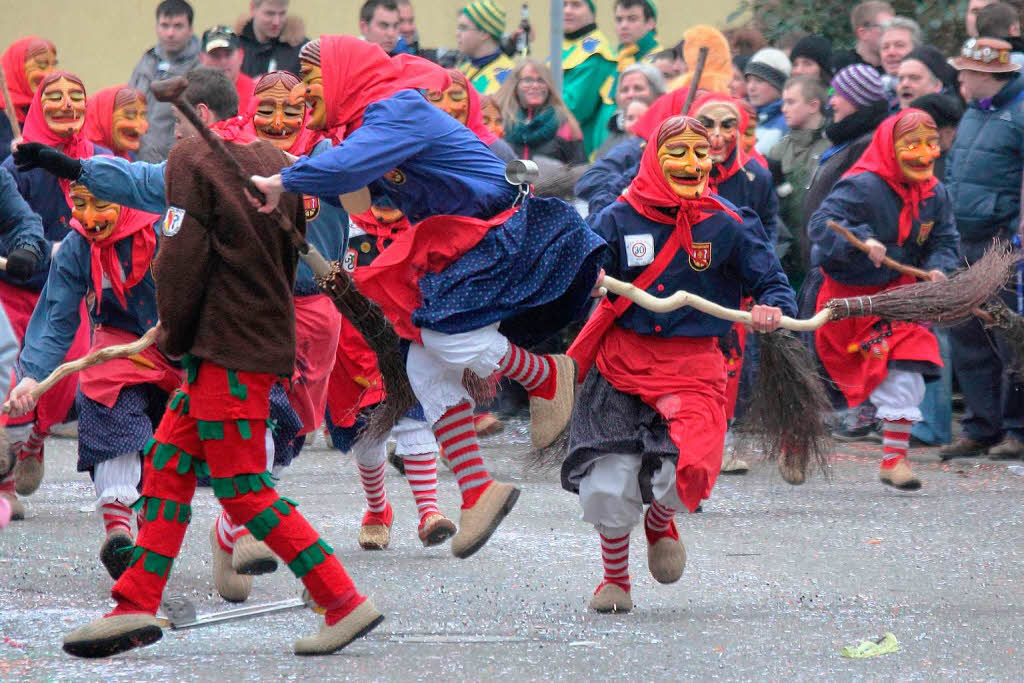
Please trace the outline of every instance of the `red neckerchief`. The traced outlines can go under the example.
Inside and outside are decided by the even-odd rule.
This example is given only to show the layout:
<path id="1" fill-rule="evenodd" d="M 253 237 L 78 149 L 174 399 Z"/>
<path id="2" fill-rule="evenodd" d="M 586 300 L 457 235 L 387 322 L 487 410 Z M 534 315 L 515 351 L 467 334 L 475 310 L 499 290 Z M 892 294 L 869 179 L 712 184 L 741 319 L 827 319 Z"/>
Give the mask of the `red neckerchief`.
<path id="1" fill-rule="evenodd" d="M 35 41 L 46 43 L 55 53 L 55 47 L 50 41 L 34 36 L 27 36 L 12 43 L 4 52 L 0 60 L 5 79 L 19 123 L 24 123 L 26 118 L 25 108 L 31 105 L 34 93 L 29 84 L 25 74 L 25 54 L 30 44 Z M 0 97 L 0 110 L 5 109 L 5 104 Z"/>
<path id="2" fill-rule="evenodd" d="M 124 85 L 119 85 L 100 90 L 89 97 L 87 101 L 87 108 L 83 132 L 90 141 L 105 147 L 124 158 L 128 158 L 126 154 L 118 154 L 115 148 L 113 140 L 113 117 L 115 100 L 118 92 L 128 87 Z"/>
<path id="3" fill-rule="evenodd" d="M 251 126 L 251 119 L 246 119 L 246 117 L 240 115 L 215 122 L 208 128 L 226 142 L 233 142 L 239 144 L 249 144 L 257 139 L 255 132 Z"/>
<path id="4" fill-rule="evenodd" d="M 373 213 L 371 209 L 362 214 L 354 214 L 350 216 L 354 223 L 368 234 L 376 238 L 376 245 L 379 252 L 383 252 L 385 248 L 392 243 L 397 235 L 410 227 L 410 223 L 407 217 L 403 215 L 400 219 L 392 223 L 381 223 Z"/>
<path id="5" fill-rule="evenodd" d="M 352 36 L 324 35 L 320 38 L 321 69 L 324 101 L 327 113 L 326 129 L 336 141 L 360 125 L 367 105 L 387 98 L 404 89 L 434 90 L 443 92 L 450 87 L 451 79 L 443 68 L 422 58 L 406 54 L 390 57 L 379 46 Z"/>
<path id="6" fill-rule="evenodd" d="M 920 109 L 903 109 L 884 120 L 876 130 L 868 147 L 851 168 L 843 174 L 844 178 L 868 171 L 879 176 L 899 197 L 903 204 L 899 217 L 898 234 L 898 244 L 902 245 L 911 233 L 913 221 L 919 218 L 921 202 L 935 195 L 934 189 L 938 182 L 934 176 L 923 182 L 908 182 L 904 177 L 895 154 L 894 130 L 897 123 L 910 112 L 922 113 Z"/>
<path id="7" fill-rule="evenodd" d="M 103 288 L 103 275 L 107 276 L 114 294 L 123 307 L 127 307 L 125 291 L 134 286 L 143 279 L 151 264 L 156 243 L 156 235 L 152 226 L 159 216 L 122 206 L 118 220 L 112 233 L 105 239 L 98 241 L 90 240 L 86 229 L 73 217 L 69 225 L 89 242 L 91 263 L 92 282 L 96 297 L 96 311 L 100 310 Z M 115 246 L 117 242 L 129 236 L 133 237 L 131 252 L 131 274 L 124 280 Z"/>

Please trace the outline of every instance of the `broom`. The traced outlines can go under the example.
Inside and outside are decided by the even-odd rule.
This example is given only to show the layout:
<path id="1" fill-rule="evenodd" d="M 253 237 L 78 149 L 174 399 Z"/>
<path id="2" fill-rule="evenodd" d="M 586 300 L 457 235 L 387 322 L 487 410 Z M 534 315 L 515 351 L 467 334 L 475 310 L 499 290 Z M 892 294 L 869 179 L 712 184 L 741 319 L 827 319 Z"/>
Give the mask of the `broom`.
<path id="1" fill-rule="evenodd" d="M 416 402 L 407 374 L 399 337 L 379 307 L 359 292 L 350 275 L 336 262 L 329 262 L 295 230 L 288 218 L 276 210 L 272 213 L 280 222 L 280 226 L 288 233 L 302 260 L 313 272 L 318 286 L 329 296 L 341 314 L 353 325 L 376 355 L 387 396 L 386 401 L 375 409 L 366 428 L 372 437 L 383 438 L 397 422 Z M 150 87 L 158 101 L 171 102 L 195 128 L 199 134 L 249 194 L 263 202 L 264 196 L 230 153 L 222 140 L 207 128 L 194 109 L 183 97 L 189 82 L 183 76 L 154 82 Z"/>

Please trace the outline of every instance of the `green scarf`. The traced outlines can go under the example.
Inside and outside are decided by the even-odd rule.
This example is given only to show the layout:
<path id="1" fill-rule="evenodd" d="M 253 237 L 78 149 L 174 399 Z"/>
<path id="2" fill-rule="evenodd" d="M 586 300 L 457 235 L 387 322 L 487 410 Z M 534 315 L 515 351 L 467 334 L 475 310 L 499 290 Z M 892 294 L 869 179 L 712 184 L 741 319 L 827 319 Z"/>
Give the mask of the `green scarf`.
<path id="1" fill-rule="evenodd" d="M 528 113 L 520 109 L 514 121 L 506 125 L 505 138 L 510 142 L 532 146 L 545 142 L 555 137 L 559 126 L 559 122 L 556 111 L 552 106 L 548 105 L 531 118 L 527 118 Z"/>

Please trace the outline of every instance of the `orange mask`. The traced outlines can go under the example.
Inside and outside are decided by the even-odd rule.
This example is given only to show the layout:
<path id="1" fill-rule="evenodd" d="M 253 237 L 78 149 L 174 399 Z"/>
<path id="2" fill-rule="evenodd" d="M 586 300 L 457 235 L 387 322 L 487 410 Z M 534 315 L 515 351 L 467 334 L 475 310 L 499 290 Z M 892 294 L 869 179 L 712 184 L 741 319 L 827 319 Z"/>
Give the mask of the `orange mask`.
<path id="1" fill-rule="evenodd" d="M 62 77 L 46 86 L 41 94 L 42 112 L 49 128 L 56 134 L 62 137 L 70 137 L 81 130 L 85 122 L 86 102 L 86 95 L 83 85 Z"/>
<path id="2" fill-rule="evenodd" d="M 371 206 L 371 213 L 381 224 L 388 225 L 392 224 L 402 219 L 404 215 L 400 209 L 387 207 Z"/>
<path id="3" fill-rule="evenodd" d="M 139 149 L 140 139 L 148 130 L 147 109 L 145 100 L 132 94 L 130 100 L 122 103 L 122 93 L 127 92 L 122 90 L 115 101 L 115 107 L 113 111 L 111 136 L 116 152 L 130 151 L 134 152 Z"/>
<path id="4" fill-rule="evenodd" d="M 322 130 L 326 128 L 326 106 L 323 94 L 322 75 L 320 66 L 311 62 L 303 60 L 300 62 L 302 82 L 293 88 L 290 94 L 290 104 L 298 104 L 304 101 L 311 111 L 307 127 L 313 130 Z"/>
<path id="5" fill-rule="evenodd" d="M 291 91 L 279 82 L 257 94 L 259 103 L 253 117 L 253 124 L 259 137 L 286 151 L 291 148 L 301 130 L 305 111 L 301 103 L 291 104 Z M 300 83 L 297 87 L 303 87 Z"/>
<path id="6" fill-rule="evenodd" d="M 934 176 L 934 163 L 940 157 L 939 138 L 937 129 L 923 124 L 919 124 L 910 130 L 897 137 L 894 144 L 896 158 L 905 179 L 910 182 L 917 182 L 926 181 Z"/>
<path id="7" fill-rule="evenodd" d="M 70 195 L 72 202 L 72 215 L 86 230 L 88 240 L 95 242 L 107 239 L 113 232 L 121 213 L 121 206 L 98 199 L 82 184 L 72 183 L 70 190 Z"/>
<path id="8" fill-rule="evenodd" d="M 697 112 L 695 117 L 707 128 L 710 145 L 710 157 L 713 162 L 720 163 L 726 161 L 736 148 L 740 118 L 738 109 L 729 103 L 720 101 L 711 101 L 706 104 Z"/>
<path id="9" fill-rule="evenodd" d="M 56 53 L 45 43 L 40 40 L 38 46 L 34 40 L 26 52 L 24 68 L 26 79 L 32 91 L 36 90 L 45 77 L 57 67 Z"/>
<path id="10" fill-rule="evenodd" d="M 695 199 L 701 197 L 704 192 L 712 166 L 711 149 L 708 139 L 690 129 L 686 130 L 666 140 L 658 149 L 658 158 L 659 164 L 671 190 L 677 195 L 685 199 Z"/>
<path id="11" fill-rule="evenodd" d="M 505 134 L 502 116 L 498 108 L 489 98 L 483 105 L 481 110 L 484 126 L 497 136 L 502 139 Z"/>
<path id="12" fill-rule="evenodd" d="M 465 87 L 459 83 L 453 80 L 452 85 L 442 93 L 438 91 L 427 91 L 426 96 L 429 101 L 450 115 L 464 125 L 467 124 L 469 112 L 469 96 Z"/>

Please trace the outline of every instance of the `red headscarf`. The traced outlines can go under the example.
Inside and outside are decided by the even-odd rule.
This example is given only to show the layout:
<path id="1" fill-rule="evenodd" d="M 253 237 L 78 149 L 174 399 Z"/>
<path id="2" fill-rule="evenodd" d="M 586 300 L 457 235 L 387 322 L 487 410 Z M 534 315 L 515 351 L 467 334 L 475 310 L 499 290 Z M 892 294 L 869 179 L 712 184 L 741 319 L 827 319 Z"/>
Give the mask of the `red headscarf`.
<path id="1" fill-rule="evenodd" d="M 321 131 L 310 130 L 307 126 L 311 111 L 306 106 L 301 128 L 292 145 L 287 151 L 292 155 L 300 156 L 308 154 L 324 137 Z M 258 137 L 253 121 L 262 95 L 260 88 L 265 79 L 274 78 L 280 79 L 284 74 L 294 78 L 296 85 L 300 79 L 290 72 L 283 70 L 278 70 L 263 75 L 255 82 L 253 94 L 242 113 L 248 122 L 247 128 L 254 136 Z"/>
<path id="2" fill-rule="evenodd" d="M 911 182 L 904 177 L 895 153 L 895 130 L 900 121 L 911 115 L 925 123 L 924 119 L 935 123 L 926 112 L 915 108 L 907 108 L 887 118 L 878 126 L 868 147 L 857 161 L 842 177 L 846 177 L 866 172 L 871 172 L 879 176 L 899 197 L 903 203 L 899 218 L 898 233 L 898 244 L 902 245 L 911 232 L 913 223 L 920 215 L 920 205 L 924 200 L 934 196 L 934 188 L 938 182 L 934 176 L 925 181 Z"/>
<path id="3" fill-rule="evenodd" d="M 29 36 L 20 39 L 11 44 L 0 58 L 0 64 L 19 123 L 24 123 L 26 118 L 25 108 L 30 106 L 34 94 L 25 75 L 25 57 L 29 47 L 35 42 L 43 43 L 56 53 L 54 44 L 45 39 L 34 36 Z M 0 97 L 0 111 L 6 107 L 4 101 Z"/>
<path id="4" fill-rule="evenodd" d="M 214 122 L 208 128 L 226 142 L 233 142 L 239 144 L 248 144 L 257 139 L 255 134 L 250 125 L 251 120 L 241 115 Z"/>
<path id="5" fill-rule="evenodd" d="M 447 90 L 450 85 L 450 78 L 444 69 L 422 58 L 406 54 L 390 57 L 379 46 L 352 36 L 324 35 L 320 38 L 321 66 L 327 129 L 333 133 L 339 130 L 349 132 L 361 125 L 364 111 L 368 105 L 387 98 L 404 89 Z"/>
<path id="6" fill-rule="evenodd" d="M 149 268 L 155 251 L 156 237 L 153 224 L 160 216 L 122 206 L 119 217 L 111 235 L 100 241 L 89 240 L 87 231 L 75 217 L 70 220 L 71 227 L 89 241 L 93 287 L 96 294 L 96 307 L 99 312 L 102 299 L 103 275 L 107 277 L 115 295 L 123 307 L 127 305 L 125 292 L 142 280 Z M 123 279 L 123 274 L 115 247 L 116 242 L 133 235 L 131 254 L 131 272 L 127 279 Z"/>
<path id="7" fill-rule="evenodd" d="M 484 125 L 480 97 L 479 93 L 468 81 L 463 73 L 454 69 L 449 69 L 448 73 L 454 83 L 461 85 L 468 94 L 468 102 L 466 127 L 474 133 L 488 146 L 494 143 L 499 138 L 493 132 Z"/>
<path id="8" fill-rule="evenodd" d="M 116 107 L 117 96 L 122 90 L 135 91 L 126 85 L 119 85 L 102 89 L 89 97 L 87 103 L 86 121 L 83 130 L 86 136 L 91 142 L 106 147 L 119 156 L 128 159 L 127 153 L 118 153 L 115 147 L 113 139 L 113 114 Z"/>
<path id="9" fill-rule="evenodd" d="M 658 148 L 668 135 L 681 133 L 684 129 L 681 124 L 685 120 L 687 128 L 706 135 L 703 127 L 694 119 L 685 119 L 681 117 L 671 117 L 663 122 L 649 139 L 643 154 L 637 176 L 619 199 L 628 202 L 637 212 L 653 221 L 664 224 L 674 224 L 679 231 L 682 244 L 688 253 L 696 258 L 694 253 L 691 226 L 718 211 L 725 211 L 738 221 L 739 217 L 706 191 L 703 196 L 695 200 L 685 199 L 676 194 L 668 184 L 658 159 Z M 659 208 L 678 208 L 674 218 Z"/>

